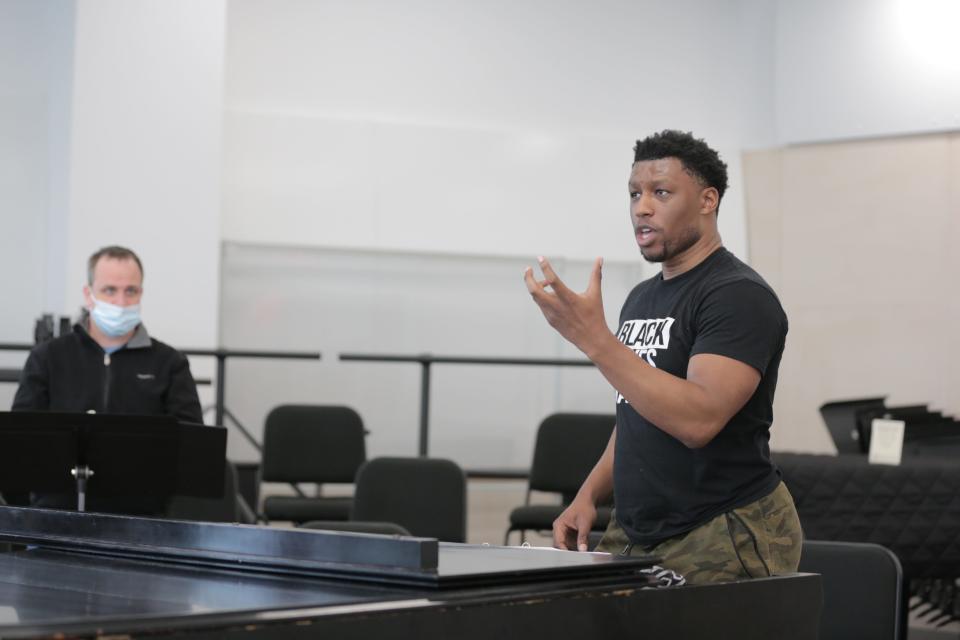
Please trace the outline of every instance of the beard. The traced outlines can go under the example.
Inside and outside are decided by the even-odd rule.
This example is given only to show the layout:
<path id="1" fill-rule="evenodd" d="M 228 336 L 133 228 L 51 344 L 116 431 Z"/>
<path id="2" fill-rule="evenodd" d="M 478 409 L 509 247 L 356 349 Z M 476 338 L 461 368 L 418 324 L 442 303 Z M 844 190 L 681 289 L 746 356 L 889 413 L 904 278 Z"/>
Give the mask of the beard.
<path id="1" fill-rule="evenodd" d="M 688 227 L 681 232 L 675 237 L 669 239 L 665 237 L 660 245 L 645 248 L 641 248 L 641 254 L 648 262 L 655 263 L 663 262 L 671 259 L 691 248 L 701 239 L 702 235 L 701 231 L 695 227 Z"/>

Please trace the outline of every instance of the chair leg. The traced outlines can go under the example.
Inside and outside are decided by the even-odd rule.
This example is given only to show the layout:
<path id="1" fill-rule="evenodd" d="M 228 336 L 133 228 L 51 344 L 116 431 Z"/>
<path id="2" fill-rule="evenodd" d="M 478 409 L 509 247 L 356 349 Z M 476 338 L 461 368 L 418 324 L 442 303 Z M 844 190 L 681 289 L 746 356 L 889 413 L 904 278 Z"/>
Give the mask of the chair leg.
<path id="1" fill-rule="evenodd" d="M 519 544 L 521 545 L 526 542 L 526 530 L 522 529 L 517 529 L 509 528 L 506 533 L 504 537 L 504 546 L 509 546 L 509 542 L 510 534 L 515 531 L 520 531 L 520 539 Z"/>

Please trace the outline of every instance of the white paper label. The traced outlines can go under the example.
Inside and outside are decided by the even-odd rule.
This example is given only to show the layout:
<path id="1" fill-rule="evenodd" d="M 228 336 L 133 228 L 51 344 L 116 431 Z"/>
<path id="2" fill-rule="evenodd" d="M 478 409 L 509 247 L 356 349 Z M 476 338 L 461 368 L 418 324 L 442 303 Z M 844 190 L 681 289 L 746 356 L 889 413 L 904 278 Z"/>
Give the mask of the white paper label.
<path id="1" fill-rule="evenodd" d="M 868 460 L 872 464 L 900 465 L 902 454 L 905 426 L 905 422 L 900 420 L 874 419 L 871 424 L 871 431 Z"/>

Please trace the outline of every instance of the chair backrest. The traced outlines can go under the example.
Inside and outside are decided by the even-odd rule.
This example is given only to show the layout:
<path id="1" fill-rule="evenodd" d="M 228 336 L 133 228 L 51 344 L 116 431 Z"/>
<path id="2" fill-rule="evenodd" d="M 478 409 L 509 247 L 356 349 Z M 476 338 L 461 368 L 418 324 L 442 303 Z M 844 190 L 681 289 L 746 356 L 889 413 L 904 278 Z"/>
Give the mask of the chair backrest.
<path id="1" fill-rule="evenodd" d="M 372 459 L 360 467 L 356 479 L 352 520 L 396 523 L 415 536 L 430 537 L 449 542 L 464 542 L 466 538 L 466 476 L 455 462 L 443 459 L 383 457 Z"/>
<path id="2" fill-rule="evenodd" d="M 870 543 L 823 541 L 804 541 L 799 568 L 800 572 L 821 573 L 824 597 L 824 607 L 821 617 L 819 639 L 824 640 L 858 638 L 869 638 L 879 640 L 902 640 L 905 636 L 903 577 L 901 565 L 896 555 L 885 547 Z"/>
<path id="3" fill-rule="evenodd" d="M 548 416 L 541 424 L 537 434 L 529 483 L 529 489 L 561 493 L 568 499 L 576 493 L 602 454 L 611 436 L 616 420 L 614 414 L 559 413 Z"/>
<path id="4" fill-rule="evenodd" d="M 398 524 L 391 522 L 359 521 L 352 520 L 346 520 L 342 521 L 309 521 L 297 526 L 299 528 L 332 531 L 376 534 L 385 535 L 389 535 L 412 536 L 410 532 Z"/>
<path id="5" fill-rule="evenodd" d="M 365 459 L 365 432 L 361 418 L 352 408 L 342 406 L 306 405 L 280 405 L 269 412 L 265 423 L 261 479 L 268 482 L 352 483 L 358 469 Z"/>
<path id="6" fill-rule="evenodd" d="M 252 523 L 240 505 L 241 498 L 238 494 L 236 469 L 229 460 L 224 463 L 224 493 L 222 498 L 202 498 L 183 496 L 175 496 L 170 500 L 164 516 L 171 519 L 192 520 L 214 522 L 229 522 Z"/>

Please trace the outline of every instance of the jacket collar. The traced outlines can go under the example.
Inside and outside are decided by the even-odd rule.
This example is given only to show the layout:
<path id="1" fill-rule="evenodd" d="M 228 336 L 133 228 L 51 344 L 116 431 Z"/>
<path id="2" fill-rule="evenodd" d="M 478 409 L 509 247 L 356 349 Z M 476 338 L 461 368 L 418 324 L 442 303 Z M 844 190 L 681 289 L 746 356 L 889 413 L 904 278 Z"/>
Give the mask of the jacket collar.
<path id="1" fill-rule="evenodd" d="M 133 335 L 130 339 L 123 347 L 129 349 L 149 348 L 153 344 L 144 324 L 140 323 L 135 330 Z M 80 332 L 88 339 L 99 346 L 89 333 L 89 325 L 90 319 L 89 312 L 85 309 L 83 309 L 77 323 L 74 326 L 74 330 Z"/>

